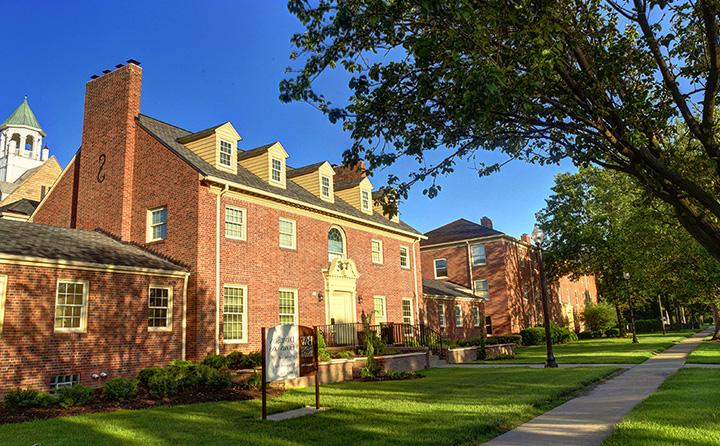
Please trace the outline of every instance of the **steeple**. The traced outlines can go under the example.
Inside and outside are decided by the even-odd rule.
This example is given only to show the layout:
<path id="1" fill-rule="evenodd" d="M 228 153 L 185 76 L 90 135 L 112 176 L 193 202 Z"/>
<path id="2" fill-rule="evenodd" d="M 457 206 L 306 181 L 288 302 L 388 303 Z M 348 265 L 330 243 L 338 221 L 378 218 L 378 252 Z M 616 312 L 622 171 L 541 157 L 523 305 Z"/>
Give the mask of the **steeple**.
<path id="1" fill-rule="evenodd" d="M 12 126 L 25 126 L 39 131 L 42 136 L 46 136 L 39 123 L 35 115 L 29 106 L 27 96 L 24 96 L 23 101 L 11 115 L 0 125 L 0 129 Z"/>

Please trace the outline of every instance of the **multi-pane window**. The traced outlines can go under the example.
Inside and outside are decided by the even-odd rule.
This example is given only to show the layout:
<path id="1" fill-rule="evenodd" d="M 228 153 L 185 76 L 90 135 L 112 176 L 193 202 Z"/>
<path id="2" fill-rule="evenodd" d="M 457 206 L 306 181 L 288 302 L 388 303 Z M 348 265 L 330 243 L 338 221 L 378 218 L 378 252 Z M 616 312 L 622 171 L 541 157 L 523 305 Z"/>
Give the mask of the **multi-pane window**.
<path id="1" fill-rule="evenodd" d="M 462 308 L 460 304 L 456 304 L 454 307 L 455 325 L 457 327 L 463 327 L 463 321 Z"/>
<path id="2" fill-rule="evenodd" d="M 293 220 L 283 218 L 279 218 L 279 243 L 280 247 L 292 249 L 296 249 L 296 222 Z"/>
<path id="3" fill-rule="evenodd" d="M 282 163 L 279 159 L 273 158 L 271 160 L 271 178 L 273 182 L 280 183 L 282 182 Z"/>
<path id="4" fill-rule="evenodd" d="M 345 249 L 344 238 L 341 231 L 336 228 L 331 228 L 328 233 L 328 256 L 329 262 L 336 258 L 345 258 Z"/>
<path id="5" fill-rule="evenodd" d="M 441 278 L 446 277 L 448 276 L 448 272 L 447 259 L 435 259 L 434 261 L 435 273 L 435 278 Z"/>
<path id="6" fill-rule="evenodd" d="M 53 393 L 60 388 L 65 387 L 69 387 L 80 383 L 80 374 L 72 374 L 70 375 L 61 375 L 52 377 L 50 383 L 50 393 Z"/>
<path id="7" fill-rule="evenodd" d="M 408 247 L 404 246 L 400 246 L 400 267 L 409 269 L 410 265 L 409 258 L 409 251 Z"/>
<path id="8" fill-rule="evenodd" d="M 296 290 L 279 290 L 279 316 L 280 324 L 288 324 L 292 325 L 296 324 L 296 300 L 297 294 Z"/>
<path id="9" fill-rule="evenodd" d="M 330 177 L 324 175 L 322 176 L 321 177 L 321 193 L 322 197 L 326 198 L 330 198 Z"/>
<path id="10" fill-rule="evenodd" d="M 371 207 L 370 192 L 366 190 L 362 190 L 361 193 L 361 206 L 363 211 L 370 211 Z"/>
<path id="11" fill-rule="evenodd" d="M 244 240 L 246 234 L 245 227 L 246 229 L 245 220 L 245 210 L 243 209 L 230 206 L 225 206 L 225 237 Z"/>
<path id="12" fill-rule="evenodd" d="M 386 316 L 385 297 L 381 296 L 374 296 L 373 300 L 374 308 L 374 323 L 377 324 L 386 323 L 387 321 Z"/>
<path id="13" fill-rule="evenodd" d="M 225 285 L 224 290 L 223 323 L 223 337 L 225 342 L 240 342 L 246 340 L 247 322 L 247 312 L 246 295 L 247 288 L 243 286 Z"/>
<path id="14" fill-rule="evenodd" d="M 402 303 L 403 323 L 405 324 L 412 325 L 413 323 L 412 301 L 409 299 L 402 299 Z"/>
<path id="15" fill-rule="evenodd" d="M 490 296 L 489 291 L 489 287 L 487 279 L 478 279 L 474 281 L 474 287 L 475 295 L 485 300 L 488 300 Z"/>
<path id="16" fill-rule="evenodd" d="M 492 320 L 490 316 L 486 316 L 485 319 L 485 330 L 487 335 L 492 335 L 493 330 L 492 325 Z"/>
<path id="17" fill-rule="evenodd" d="M 148 241 L 164 240 L 166 238 L 167 228 L 167 207 L 162 207 L 148 211 Z"/>
<path id="18" fill-rule="evenodd" d="M 70 281 L 60 280 L 57 285 L 56 302 L 54 324 L 55 331 L 84 331 L 86 326 L 87 290 L 87 282 L 81 281 Z"/>
<path id="19" fill-rule="evenodd" d="M 0 335 L 3 331 L 4 313 L 5 302 L 6 298 L 8 277 L 7 275 L 0 275 Z"/>
<path id="20" fill-rule="evenodd" d="M 473 323 L 474 327 L 480 327 L 481 323 L 480 313 L 480 309 L 477 305 L 472 307 L 473 319 Z"/>
<path id="21" fill-rule="evenodd" d="M 171 328 L 172 316 L 172 288 L 168 287 L 152 286 L 149 288 L 148 315 L 148 326 L 150 330 L 167 329 Z"/>
<path id="22" fill-rule="evenodd" d="M 383 256 L 382 241 L 378 240 L 372 240 L 371 243 L 372 258 L 372 262 L 378 264 L 383 264 Z"/>
<path id="23" fill-rule="evenodd" d="M 220 142 L 220 155 L 219 160 L 221 165 L 227 166 L 231 166 L 232 144 L 226 141 L 222 140 Z"/>
<path id="24" fill-rule="evenodd" d="M 484 265 L 486 262 L 485 246 L 481 244 L 471 245 L 471 250 L 472 264 L 473 266 Z"/>
<path id="25" fill-rule="evenodd" d="M 445 303 L 440 303 L 439 305 L 438 314 L 438 318 L 439 326 L 441 327 L 445 327 L 446 325 L 446 318 Z"/>

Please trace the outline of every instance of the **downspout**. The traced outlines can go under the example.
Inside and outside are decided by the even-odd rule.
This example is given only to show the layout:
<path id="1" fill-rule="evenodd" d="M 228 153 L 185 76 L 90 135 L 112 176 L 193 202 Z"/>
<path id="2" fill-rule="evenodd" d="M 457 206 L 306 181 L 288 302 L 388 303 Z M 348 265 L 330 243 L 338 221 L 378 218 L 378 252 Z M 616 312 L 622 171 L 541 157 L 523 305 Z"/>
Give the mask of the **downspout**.
<path id="1" fill-rule="evenodd" d="M 182 321 L 181 325 L 182 329 L 182 341 L 181 359 L 184 360 L 186 359 L 186 347 L 187 337 L 186 333 L 187 323 L 187 296 L 188 282 L 190 273 L 186 273 L 184 277 L 183 290 L 183 295 L 182 300 L 183 304 Z"/>
<path id="2" fill-rule="evenodd" d="M 215 301 L 215 352 L 216 355 L 220 353 L 220 325 L 219 321 L 220 315 L 220 238 L 221 197 L 228 191 L 229 187 L 226 183 L 222 190 L 217 194 L 216 203 L 216 253 L 215 264 L 216 268 Z"/>
<path id="3" fill-rule="evenodd" d="M 469 241 L 466 240 L 467 253 L 468 273 L 469 271 L 470 287 L 468 287 L 472 290 L 473 294 L 475 294 L 473 274 L 471 260 L 471 252 L 470 245 Z"/>
<path id="4" fill-rule="evenodd" d="M 418 293 L 417 274 L 416 249 L 416 243 L 420 240 L 418 239 L 413 241 L 412 249 L 413 261 L 413 279 L 415 299 L 415 304 L 418 324 L 420 324 L 419 301 L 420 297 Z"/>

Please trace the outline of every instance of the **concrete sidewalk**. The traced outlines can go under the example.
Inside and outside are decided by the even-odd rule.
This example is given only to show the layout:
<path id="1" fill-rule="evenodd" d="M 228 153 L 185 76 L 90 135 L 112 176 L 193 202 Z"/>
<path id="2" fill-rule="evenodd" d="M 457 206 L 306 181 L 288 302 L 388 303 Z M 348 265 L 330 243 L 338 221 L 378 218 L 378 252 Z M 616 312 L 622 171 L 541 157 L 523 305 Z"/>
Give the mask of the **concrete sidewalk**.
<path id="1" fill-rule="evenodd" d="M 540 446 L 544 445 L 563 446 L 598 446 L 612 431 L 615 425 L 640 402 L 652 394 L 671 375 L 677 372 L 684 364 L 687 357 L 704 339 L 710 331 L 704 331 L 686 339 L 641 364 L 634 366 L 618 376 L 597 386 L 585 395 L 577 397 L 486 443 L 487 446 Z"/>
<path id="2" fill-rule="evenodd" d="M 525 364 L 521 363 L 507 364 L 464 364 L 444 364 L 435 366 L 435 368 L 520 368 L 524 367 L 531 368 L 544 368 L 544 364 Z M 599 367 L 609 367 L 625 369 L 636 367 L 639 364 L 567 364 L 561 363 L 558 368 L 576 368 Z"/>

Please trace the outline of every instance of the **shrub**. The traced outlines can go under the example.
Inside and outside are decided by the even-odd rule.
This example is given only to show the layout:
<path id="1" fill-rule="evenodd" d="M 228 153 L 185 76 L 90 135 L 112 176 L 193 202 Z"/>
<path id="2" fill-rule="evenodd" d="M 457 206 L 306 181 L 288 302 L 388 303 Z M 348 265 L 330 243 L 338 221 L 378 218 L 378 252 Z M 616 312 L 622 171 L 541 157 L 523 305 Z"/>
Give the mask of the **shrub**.
<path id="1" fill-rule="evenodd" d="M 336 357 L 342 359 L 349 359 L 354 357 L 354 355 L 353 351 L 349 350 L 342 350 L 344 351 L 340 351 L 335 354 Z"/>
<path id="2" fill-rule="evenodd" d="M 571 330 L 566 327 L 559 326 L 553 323 L 551 326 L 551 336 L 553 344 L 561 344 L 566 343 L 577 342 L 578 338 L 575 332 Z"/>
<path id="3" fill-rule="evenodd" d="M 327 349 L 325 339 L 323 333 L 318 333 L 318 361 L 326 362 L 331 360 L 331 354 Z"/>
<path id="4" fill-rule="evenodd" d="M 660 331 L 663 330 L 659 319 L 636 319 L 635 321 L 636 331 L 639 332 L 644 333 Z"/>
<path id="5" fill-rule="evenodd" d="M 174 376 L 164 369 L 160 369 L 160 371 L 154 374 L 149 378 L 148 385 L 148 389 L 151 397 L 159 399 L 177 394 L 177 382 Z"/>
<path id="6" fill-rule="evenodd" d="M 523 341 L 522 336 L 518 334 L 510 334 L 512 335 L 498 336 L 491 336 L 486 339 L 486 345 L 506 344 L 513 343 L 517 345 L 521 345 Z"/>
<path id="7" fill-rule="evenodd" d="M 581 318 L 583 320 L 590 331 L 597 331 L 604 332 L 608 329 L 617 325 L 616 309 L 611 305 L 604 302 L 598 302 L 600 303 L 586 305 L 582 313 Z"/>
<path id="8" fill-rule="evenodd" d="M 260 389 L 262 386 L 262 378 L 261 374 L 257 373 L 254 373 L 249 379 L 247 383 L 248 387 L 248 388 L 256 390 Z"/>
<path id="9" fill-rule="evenodd" d="M 53 404 L 57 402 L 56 398 L 46 393 L 31 389 L 13 389 L 4 395 L 4 407 L 11 409 L 22 409 L 40 407 L 45 407 Z"/>
<path id="10" fill-rule="evenodd" d="M 578 334 L 578 339 L 585 340 L 594 338 L 594 333 L 590 331 L 584 331 L 579 333 Z"/>
<path id="11" fill-rule="evenodd" d="M 256 352 L 252 352 L 246 355 L 247 361 L 248 366 L 251 368 L 260 367 L 262 362 L 262 359 L 261 352 L 257 351 Z"/>
<path id="12" fill-rule="evenodd" d="M 605 331 L 605 336 L 608 337 L 619 337 L 620 335 L 620 331 L 618 328 L 612 327 L 614 328 L 610 328 Z"/>
<path id="13" fill-rule="evenodd" d="M 75 385 L 58 388 L 56 394 L 59 403 L 65 408 L 84 405 L 88 403 L 92 399 L 94 390 L 82 384 L 75 384 Z"/>
<path id="14" fill-rule="evenodd" d="M 520 335 L 522 340 L 522 344 L 526 346 L 539 345 L 545 342 L 545 332 L 543 327 L 532 327 L 521 330 Z"/>
<path id="15" fill-rule="evenodd" d="M 225 370 L 219 370 L 211 368 L 209 373 L 206 377 L 205 385 L 210 388 L 215 389 L 224 389 L 229 388 L 232 384 L 232 380 L 230 374 Z"/>
<path id="16" fill-rule="evenodd" d="M 151 367 L 143 369 L 138 373 L 137 378 L 138 380 L 143 386 L 148 387 L 150 378 L 156 374 L 163 372 L 163 369 L 158 367 Z"/>
<path id="17" fill-rule="evenodd" d="M 124 378 L 114 378 L 107 381 L 103 387 L 103 394 L 106 399 L 111 400 L 128 400 L 133 398 L 137 392 L 137 382 L 138 381 Z"/>
<path id="18" fill-rule="evenodd" d="M 221 355 L 208 355 L 202 362 L 202 364 L 206 365 L 214 369 L 219 370 L 228 367 L 229 361 L 225 356 Z"/>
<path id="19" fill-rule="evenodd" d="M 227 354 L 227 367 L 234 369 L 246 369 L 258 367 L 261 365 L 261 352 L 254 352 L 247 354 L 237 351 Z"/>

